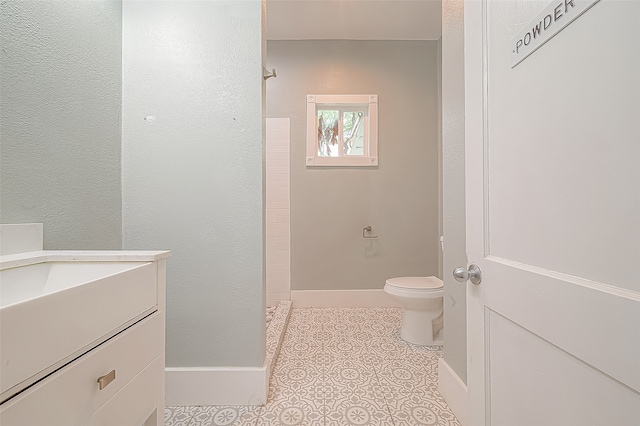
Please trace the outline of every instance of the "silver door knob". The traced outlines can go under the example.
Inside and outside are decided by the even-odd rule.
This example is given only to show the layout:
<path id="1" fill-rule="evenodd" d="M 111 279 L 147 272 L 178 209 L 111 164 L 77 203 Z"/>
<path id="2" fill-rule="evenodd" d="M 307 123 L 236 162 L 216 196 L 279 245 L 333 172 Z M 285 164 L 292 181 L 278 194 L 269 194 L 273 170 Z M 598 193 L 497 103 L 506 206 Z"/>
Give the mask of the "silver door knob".
<path id="1" fill-rule="evenodd" d="M 481 283 L 482 276 L 480 268 L 477 265 L 473 264 L 469 266 L 468 270 L 462 267 L 458 267 L 453 271 L 453 275 L 456 280 L 460 282 L 464 282 L 470 280 L 472 284 L 477 285 Z"/>

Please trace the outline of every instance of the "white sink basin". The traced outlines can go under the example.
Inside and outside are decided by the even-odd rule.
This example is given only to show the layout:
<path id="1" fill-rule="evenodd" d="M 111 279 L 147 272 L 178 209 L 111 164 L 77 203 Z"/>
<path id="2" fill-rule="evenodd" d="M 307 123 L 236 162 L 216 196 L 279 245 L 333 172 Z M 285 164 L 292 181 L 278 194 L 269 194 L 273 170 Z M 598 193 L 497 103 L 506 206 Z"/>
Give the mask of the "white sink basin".
<path id="1" fill-rule="evenodd" d="M 60 291 L 102 278 L 123 272 L 141 265 L 147 262 L 46 262 L 7 269 L 0 271 L 0 308 L 2 308 Z"/>
<path id="2" fill-rule="evenodd" d="M 142 317 L 157 309 L 156 266 L 151 262 L 129 261 L 51 261 L 0 270 L 0 401 L 13 395 L 115 334 Z"/>

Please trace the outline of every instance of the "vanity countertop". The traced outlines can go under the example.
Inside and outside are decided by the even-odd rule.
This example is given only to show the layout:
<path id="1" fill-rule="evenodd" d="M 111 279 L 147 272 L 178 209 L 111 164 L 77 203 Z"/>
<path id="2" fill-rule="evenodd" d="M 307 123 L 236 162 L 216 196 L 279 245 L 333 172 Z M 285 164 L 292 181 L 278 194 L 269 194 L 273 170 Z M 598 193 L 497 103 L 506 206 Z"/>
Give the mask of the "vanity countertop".
<path id="1" fill-rule="evenodd" d="M 0 256 L 0 269 L 12 268 L 45 262 L 89 261 L 94 262 L 104 261 L 108 262 L 151 261 L 155 261 L 166 258 L 171 257 L 171 251 L 150 251 L 128 250 L 45 250 Z"/>

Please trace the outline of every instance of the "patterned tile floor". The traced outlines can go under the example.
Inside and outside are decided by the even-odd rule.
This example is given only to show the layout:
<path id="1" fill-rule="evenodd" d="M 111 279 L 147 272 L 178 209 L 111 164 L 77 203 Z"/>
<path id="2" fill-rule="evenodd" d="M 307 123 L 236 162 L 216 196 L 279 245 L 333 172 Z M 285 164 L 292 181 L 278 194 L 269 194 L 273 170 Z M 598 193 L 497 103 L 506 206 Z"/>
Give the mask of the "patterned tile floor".
<path id="1" fill-rule="evenodd" d="M 348 309 L 326 308 L 292 309 L 285 336 L 272 375 L 268 402 L 264 407 L 226 406 L 188 407 L 168 407 L 165 412 L 166 426 L 256 425 L 324 425 L 328 426 L 357 425 L 423 425 L 460 426 L 437 389 L 437 367 L 442 347 L 421 347 L 406 343 L 399 336 L 402 310 L 397 308 L 360 308 Z"/>
<path id="2" fill-rule="evenodd" d="M 269 325 L 273 318 L 277 308 L 277 306 L 270 306 L 266 307 L 266 326 L 268 330 L 269 326 Z"/>

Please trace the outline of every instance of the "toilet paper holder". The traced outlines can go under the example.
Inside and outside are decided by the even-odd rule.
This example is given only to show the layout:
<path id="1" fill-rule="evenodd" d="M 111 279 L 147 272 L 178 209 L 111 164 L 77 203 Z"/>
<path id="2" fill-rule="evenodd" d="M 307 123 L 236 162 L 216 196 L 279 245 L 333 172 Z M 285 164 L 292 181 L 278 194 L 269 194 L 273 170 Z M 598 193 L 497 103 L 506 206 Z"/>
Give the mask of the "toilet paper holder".
<path id="1" fill-rule="evenodd" d="M 380 237 L 377 235 L 371 236 L 367 236 L 366 237 L 365 232 L 370 232 L 372 231 L 372 227 L 371 226 L 367 226 L 363 228 L 362 233 L 362 238 L 365 239 L 377 239 Z"/>

